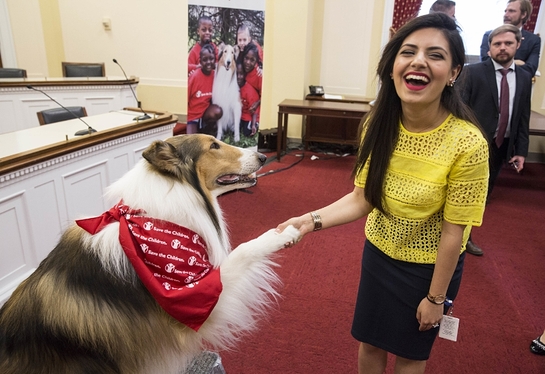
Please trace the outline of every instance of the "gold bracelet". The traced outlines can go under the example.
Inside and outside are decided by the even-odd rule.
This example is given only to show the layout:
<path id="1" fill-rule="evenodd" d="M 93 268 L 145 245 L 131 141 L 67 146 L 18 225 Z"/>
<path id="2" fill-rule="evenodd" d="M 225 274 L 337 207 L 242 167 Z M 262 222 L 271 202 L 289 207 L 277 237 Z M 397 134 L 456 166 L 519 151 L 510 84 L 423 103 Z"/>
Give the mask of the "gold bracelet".
<path id="1" fill-rule="evenodd" d="M 318 213 L 314 212 L 310 212 L 310 214 L 313 220 L 314 226 L 314 227 L 313 231 L 317 231 L 322 229 L 322 221 L 321 217 Z"/>
<path id="2" fill-rule="evenodd" d="M 428 301 L 436 305 L 442 305 L 445 303 L 446 297 L 445 295 L 441 294 L 434 296 L 432 296 L 429 292 L 426 297 Z"/>

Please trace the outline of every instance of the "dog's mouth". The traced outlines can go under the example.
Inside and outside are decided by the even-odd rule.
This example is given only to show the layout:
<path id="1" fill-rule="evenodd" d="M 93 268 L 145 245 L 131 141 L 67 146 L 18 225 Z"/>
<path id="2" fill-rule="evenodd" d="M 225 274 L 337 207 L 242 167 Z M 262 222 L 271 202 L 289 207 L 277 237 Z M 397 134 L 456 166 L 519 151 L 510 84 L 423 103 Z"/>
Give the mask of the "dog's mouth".
<path id="1" fill-rule="evenodd" d="M 251 184 L 251 185 L 255 184 L 257 180 L 256 179 L 254 174 L 240 175 L 242 174 L 227 174 L 217 178 L 216 182 L 220 185 L 246 184 Z"/>

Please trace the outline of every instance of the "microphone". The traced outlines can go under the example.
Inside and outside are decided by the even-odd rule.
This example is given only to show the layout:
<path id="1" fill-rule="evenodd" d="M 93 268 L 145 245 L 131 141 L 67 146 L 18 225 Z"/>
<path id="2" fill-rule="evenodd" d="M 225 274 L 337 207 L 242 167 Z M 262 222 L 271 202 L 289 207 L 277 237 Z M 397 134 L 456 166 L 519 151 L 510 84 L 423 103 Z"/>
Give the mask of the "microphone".
<path id="1" fill-rule="evenodd" d="M 67 108 L 65 107 L 45 92 L 32 86 L 28 85 L 27 84 L 26 88 L 42 93 L 55 103 L 72 115 L 73 117 L 78 119 L 82 122 L 88 127 L 84 130 L 80 130 L 75 133 L 75 136 L 80 136 L 90 134 L 98 131 L 94 129 L 89 125 L 80 117 L 78 116 Z"/>
<path id="2" fill-rule="evenodd" d="M 137 103 L 138 108 L 142 111 L 143 115 L 134 118 L 132 119 L 137 121 L 149 119 L 151 118 L 141 107 L 141 102 L 138 100 L 136 95 L 132 87 L 129 83 L 129 87 Z M 129 79 L 126 74 L 123 68 L 122 67 L 114 57 L 113 62 L 116 64 L 120 67 L 127 81 L 129 81 Z"/>

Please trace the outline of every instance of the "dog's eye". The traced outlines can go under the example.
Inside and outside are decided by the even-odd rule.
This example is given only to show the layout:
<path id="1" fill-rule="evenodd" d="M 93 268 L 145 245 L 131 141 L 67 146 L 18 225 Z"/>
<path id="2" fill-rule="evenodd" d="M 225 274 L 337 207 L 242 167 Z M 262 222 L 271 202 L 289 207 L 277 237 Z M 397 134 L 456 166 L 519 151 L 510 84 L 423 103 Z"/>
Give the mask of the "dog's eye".
<path id="1" fill-rule="evenodd" d="M 217 142 L 213 142 L 210 147 L 210 149 L 219 149 L 220 147 L 220 146 Z"/>

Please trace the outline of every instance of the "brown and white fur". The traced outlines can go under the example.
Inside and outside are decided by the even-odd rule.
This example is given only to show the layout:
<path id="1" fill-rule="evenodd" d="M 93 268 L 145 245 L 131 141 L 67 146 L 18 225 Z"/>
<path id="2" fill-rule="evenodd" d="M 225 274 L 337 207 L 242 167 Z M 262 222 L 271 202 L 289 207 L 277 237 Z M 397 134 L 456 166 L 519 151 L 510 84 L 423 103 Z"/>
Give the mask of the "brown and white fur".
<path id="1" fill-rule="evenodd" d="M 240 92 L 237 80 L 237 75 L 236 60 L 238 56 L 238 47 L 229 45 L 221 44 L 215 74 L 212 91 L 212 102 L 222 108 L 223 114 L 217 123 L 217 139 L 222 139 L 225 131 L 230 129 L 234 134 L 234 142 L 240 141 L 240 123 L 242 107 L 240 96 Z"/>
<path id="2" fill-rule="evenodd" d="M 4 374 L 54 373 L 59 374 L 90 373 L 182 373 L 192 358 L 204 348 L 211 349 L 229 348 L 242 336 L 256 327 L 256 323 L 276 295 L 275 286 L 279 281 L 273 270 L 271 255 L 299 236 L 299 231 L 291 226 L 281 234 L 271 230 L 231 251 L 227 231 L 217 199 L 218 195 L 234 189 L 253 186 L 256 180 L 248 177 L 263 165 L 265 155 L 227 145 L 211 136 L 197 134 L 179 136 L 152 143 L 143 153 L 143 159 L 122 178 L 109 187 L 107 195 L 112 201 L 112 206 L 121 199 L 132 208 L 145 210 L 148 216 L 170 221 L 189 228 L 202 236 L 207 244 L 211 263 L 220 269 L 223 289 L 218 302 L 207 320 L 197 332 L 176 321 L 159 306 L 139 280 L 118 241 L 118 222 L 110 224 L 94 236 L 75 225 L 64 233 L 58 244 L 33 274 L 18 287 L 0 311 L 0 372 Z"/>

